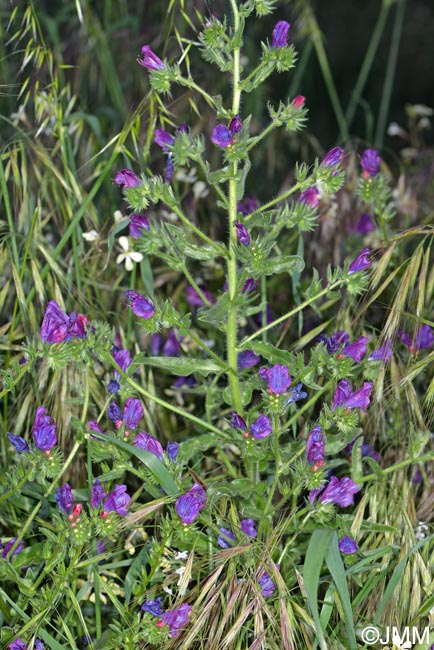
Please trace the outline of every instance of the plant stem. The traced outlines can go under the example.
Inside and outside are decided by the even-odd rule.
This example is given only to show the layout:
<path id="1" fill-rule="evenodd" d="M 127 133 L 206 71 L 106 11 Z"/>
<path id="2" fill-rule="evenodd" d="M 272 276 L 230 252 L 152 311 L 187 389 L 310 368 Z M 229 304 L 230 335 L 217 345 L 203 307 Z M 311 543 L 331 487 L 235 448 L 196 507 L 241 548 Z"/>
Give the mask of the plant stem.
<path id="1" fill-rule="evenodd" d="M 417 457 L 412 457 L 381 470 L 381 472 L 369 474 L 358 479 L 357 480 L 359 483 L 368 481 L 376 478 L 380 478 L 384 475 L 388 474 L 412 464 L 418 464 L 422 462 L 434 460 L 434 453 L 430 453 Z"/>
<path id="2" fill-rule="evenodd" d="M 226 369 L 226 363 L 206 345 L 206 343 L 201 340 L 191 329 L 189 335 L 191 339 L 197 343 L 207 354 L 211 356 L 222 369 Z"/>
<path id="3" fill-rule="evenodd" d="M 248 222 L 253 216 L 257 214 L 265 211 L 272 207 L 281 201 L 282 201 L 291 195 L 299 189 L 302 184 L 298 183 L 291 188 L 289 190 L 268 202 L 246 216 L 244 218 L 244 223 Z"/>
<path id="4" fill-rule="evenodd" d="M 190 283 L 191 285 L 202 300 L 206 305 L 208 307 L 212 306 L 210 302 L 199 286 L 194 279 L 188 270 L 186 264 L 183 265 L 183 270 L 184 274 Z"/>
<path id="5" fill-rule="evenodd" d="M 172 210 L 187 227 L 191 230 L 200 238 L 215 249 L 220 256 L 227 256 L 226 250 L 223 246 L 216 243 L 211 239 L 191 222 L 183 213 L 177 206 L 170 205 Z"/>
<path id="6" fill-rule="evenodd" d="M 237 183 L 236 178 L 238 162 L 234 161 L 231 166 L 231 177 L 229 181 L 229 246 L 227 267 L 228 271 L 228 284 L 231 306 L 229 310 L 226 330 L 227 334 L 227 349 L 228 375 L 234 409 L 241 415 L 243 411 L 237 364 L 238 351 L 237 346 L 237 309 L 234 303 L 236 295 L 237 277 L 237 263 L 234 251 L 237 241 L 235 223 L 237 216 Z M 235 46 L 233 54 L 233 95 L 232 110 L 234 116 L 239 113 L 241 92 L 240 85 L 240 48 Z M 236 34 L 239 28 L 239 15 L 236 0 L 230 0 L 234 17 L 234 33 Z"/>

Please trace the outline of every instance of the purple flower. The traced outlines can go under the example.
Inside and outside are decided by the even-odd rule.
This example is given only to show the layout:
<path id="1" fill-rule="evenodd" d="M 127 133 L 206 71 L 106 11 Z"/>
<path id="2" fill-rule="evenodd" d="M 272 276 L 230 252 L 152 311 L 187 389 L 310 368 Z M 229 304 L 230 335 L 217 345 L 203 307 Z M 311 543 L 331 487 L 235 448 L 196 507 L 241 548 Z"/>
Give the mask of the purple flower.
<path id="1" fill-rule="evenodd" d="M 29 447 L 25 439 L 22 437 L 8 432 L 7 434 L 10 442 L 15 448 L 19 453 L 24 452 L 29 452 Z"/>
<path id="2" fill-rule="evenodd" d="M 334 395 L 333 404 L 333 411 L 339 406 L 342 406 L 348 409 L 355 408 L 361 408 L 365 413 L 367 407 L 370 403 L 370 398 L 372 387 L 372 382 L 364 382 L 363 387 L 353 393 L 349 380 L 344 379 L 339 382 Z"/>
<path id="3" fill-rule="evenodd" d="M 153 454 L 160 460 L 162 460 L 164 451 L 159 441 L 147 432 L 139 432 L 135 439 L 133 443 L 135 447 L 145 450 Z"/>
<path id="4" fill-rule="evenodd" d="M 170 183 L 173 177 L 174 169 L 173 158 L 171 153 L 169 153 L 167 159 L 166 166 L 164 174 L 164 180 L 166 183 Z"/>
<path id="5" fill-rule="evenodd" d="M 350 265 L 348 271 L 348 275 L 365 269 L 371 266 L 371 263 L 369 259 L 370 250 L 368 248 L 364 248 L 359 254 L 353 261 Z"/>
<path id="6" fill-rule="evenodd" d="M 125 349 L 114 348 L 111 352 L 112 357 L 121 369 L 124 373 L 131 364 L 131 357 L 129 351 Z M 120 379 L 120 375 L 118 371 L 115 370 L 114 374 L 116 379 Z"/>
<path id="7" fill-rule="evenodd" d="M 153 333 L 151 337 L 150 346 L 150 350 L 152 355 L 154 356 L 158 356 L 163 342 L 163 339 L 161 335 L 157 333 Z"/>
<path id="8" fill-rule="evenodd" d="M 400 330 L 397 333 L 398 338 L 410 349 L 410 352 L 414 352 L 423 349 L 427 349 L 433 345 L 434 341 L 434 336 L 431 327 L 427 325 L 421 325 L 416 331 L 415 335 L 414 344 L 410 336 L 407 332 Z"/>
<path id="9" fill-rule="evenodd" d="M 368 358 L 369 362 L 373 360 L 378 361 L 388 362 L 391 357 L 393 353 L 393 346 L 392 342 L 389 338 L 385 343 L 373 351 Z"/>
<path id="10" fill-rule="evenodd" d="M 255 523 L 253 519 L 249 518 L 245 519 L 240 522 L 240 527 L 243 533 L 250 537 L 255 538 L 257 537 L 257 531 L 255 528 Z"/>
<path id="11" fill-rule="evenodd" d="M 315 186 L 311 186 L 301 193 L 298 199 L 298 202 L 307 205 L 312 208 L 318 207 L 319 201 L 319 190 Z"/>
<path id="12" fill-rule="evenodd" d="M 233 140 L 233 136 L 230 130 L 223 124 L 218 124 L 213 130 L 211 137 L 212 142 L 217 146 L 221 148 L 225 148 L 231 145 Z"/>
<path id="13" fill-rule="evenodd" d="M 27 645 L 23 642 L 21 638 L 18 638 L 12 642 L 8 645 L 8 649 L 11 650 L 27 650 Z"/>
<path id="14" fill-rule="evenodd" d="M 177 457 L 179 449 L 179 444 L 176 442 L 169 442 L 166 447 L 166 452 L 168 456 L 171 461 L 176 462 Z"/>
<path id="15" fill-rule="evenodd" d="M 136 213 L 134 213 L 129 216 L 129 233 L 132 238 L 136 240 L 143 235 L 145 230 L 150 230 L 149 220 L 146 216 Z"/>
<path id="16" fill-rule="evenodd" d="M 42 407 L 37 407 L 33 428 L 33 437 L 37 448 L 42 451 L 47 451 L 56 445 L 57 441 L 56 432 L 56 424 L 51 422 L 51 417 L 46 414 L 46 408 Z"/>
<path id="17" fill-rule="evenodd" d="M 116 380 L 112 379 L 109 383 L 107 387 L 108 392 L 112 394 L 116 394 L 120 389 L 120 385 Z"/>
<path id="18" fill-rule="evenodd" d="M 258 580 L 258 584 L 260 588 L 262 594 L 264 598 L 270 598 L 276 589 L 276 585 L 267 572 L 264 570 Z M 279 565 L 275 565 L 276 569 L 279 570 Z"/>
<path id="19" fill-rule="evenodd" d="M 118 406 L 115 402 L 111 402 L 110 404 L 107 412 L 108 416 L 113 423 L 118 427 L 121 425 L 122 421 L 122 414 L 119 407 Z"/>
<path id="20" fill-rule="evenodd" d="M 56 488 L 55 499 L 60 509 L 64 511 L 67 514 L 69 514 L 72 508 L 73 504 L 73 496 L 71 488 L 69 484 L 65 483 L 61 488 Z"/>
<path id="21" fill-rule="evenodd" d="M 305 391 L 301 390 L 303 385 L 300 383 L 294 387 L 289 390 L 288 394 L 288 398 L 285 403 L 285 405 L 296 402 L 307 397 L 307 393 Z"/>
<path id="22" fill-rule="evenodd" d="M 126 492 L 128 486 L 122 485 L 117 485 L 116 483 L 114 490 L 109 494 L 104 503 L 104 508 L 109 511 L 115 511 L 118 515 L 123 516 L 127 515 L 127 507 L 129 502 L 131 498 Z"/>
<path id="23" fill-rule="evenodd" d="M 33 645 L 33 650 L 44 650 L 44 645 L 40 639 L 35 639 L 34 646 Z"/>
<path id="24" fill-rule="evenodd" d="M 82 314 L 77 314 L 74 312 L 72 312 L 69 317 L 69 322 L 67 335 L 66 340 L 73 338 L 84 338 L 86 335 L 86 327 L 89 324 L 87 318 Z"/>
<path id="25" fill-rule="evenodd" d="M 350 478 L 346 477 L 339 479 L 337 477 L 333 476 L 319 498 L 323 504 L 332 503 L 342 507 L 346 507 L 353 504 L 354 500 L 354 494 L 358 493 L 360 489 Z"/>
<path id="26" fill-rule="evenodd" d="M 132 170 L 128 169 L 124 169 L 117 172 L 114 181 L 117 185 L 124 186 L 124 188 L 129 188 L 141 185 L 140 184 L 140 180 L 136 174 Z"/>
<path id="27" fill-rule="evenodd" d="M 356 341 L 351 344 L 346 344 L 342 350 L 342 354 L 346 355 L 355 361 L 355 362 L 360 363 L 363 357 L 366 353 L 367 345 L 369 338 L 362 336 Z"/>
<path id="28" fill-rule="evenodd" d="M 196 519 L 200 512 L 205 506 L 207 499 L 206 493 L 203 487 L 196 483 L 195 483 L 191 489 L 185 494 L 178 498 L 175 505 L 175 509 L 183 524 L 191 524 Z"/>
<path id="29" fill-rule="evenodd" d="M 247 195 L 245 198 L 237 203 L 237 211 L 244 216 L 246 216 L 257 209 L 259 205 L 258 201 L 251 195 Z"/>
<path id="30" fill-rule="evenodd" d="M 239 353 L 238 356 L 238 370 L 241 370 L 255 366 L 256 364 L 260 362 L 261 357 L 257 355 L 251 350 L 246 350 Z"/>
<path id="31" fill-rule="evenodd" d="M 235 115 L 231 120 L 229 126 L 229 130 L 233 137 L 234 136 L 242 130 L 242 122 L 239 116 Z"/>
<path id="32" fill-rule="evenodd" d="M 356 233 L 363 235 L 367 234 L 375 229 L 375 224 L 374 224 L 370 215 L 366 213 L 362 213 L 359 218 L 359 219 L 355 225 L 354 230 L 355 228 Z"/>
<path id="33" fill-rule="evenodd" d="M 323 464 L 324 460 L 324 455 L 325 443 L 323 434 L 321 426 L 317 426 L 312 429 L 309 435 L 307 440 L 306 451 L 306 457 L 308 462 L 311 466 L 317 463 Z"/>
<path id="34" fill-rule="evenodd" d="M 97 541 L 96 546 L 96 551 L 98 555 L 105 553 L 107 549 L 105 542 L 101 541 Z"/>
<path id="35" fill-rule="evenodd" d="M 156 617 L 160 617 L 162 614 L 162 597 L 158 597 L 157 599 L 153 600 L 149 600 L 145 601 L 141 607 L 142 610 L 147 612 L 151 614 Z"/>
<path id="36" fill-rule="evenodd" d="M 332 354 L 336 352 L 344 345 L 349 341 L 349 337 L 348 333 L 342 330 L 340 330 L 333 334 L 328 338 L 324 336 L 318 337 L 325 343 L 328 353 Z"/>
<path id="37" fill-rule="evenodd" d="M 151 50 L 150 46 L 146 45 L 141 48 L 141 51 L 143 59 L 138 58 L 137 61 L 141 66 L 149 70 L 155 70 L 162 69 L 166 66 L 161 59 Z"/>
<path id="38" fill-rule="evenodd" d="M 99 424 L 95 421 L 90 421 L 89 420 L 88 425 L 89 430 L 97 432 L 102 434 L 104 433 Z M 90 438 L 96 438 L 95 436 L 91 435 Z"/>
<path id="39" fill-rule="evenodd" d="M 172 637 L 176 637 L 181 629 L 187 624 L 192 607 L 185 603 L 178 608 L 173 610 L 169 610 L 163 613 L 161 617 L 164 622 L 168 625 L 170 629 L 170 633 Z"/>
<path id="40" fill-rule="evenodd" d="M 289 375 L 288 369 L 286 366 L 275 364 L 271 369 L 261 368 L 258 375 L 264 380 L 268 382 L 268 391 L 273 394 L 281 394 L 287 391 L 291 383 L 291 378 Z"/>
<path id="41" fill-rule="evenodd" d="M 52 344 L 64 341 L 66 339 L 69 322 L 68 316 L 61 310 L 56 301 L 50 301 L 47 306 L 41 327 L 40 334 L 42 341 Z"/>
<path id="42" fill-rule="evenodd" d="M 291 104 L 294 108 L 298 109 L 304 106 L 305 102 L 305 97 L 301 95 L 297 95 L 292 101 Z"/>
<path id="43" fill-rule="evenodd" d="M 274 28 L 272 38 L 271 49 L 286 47 L 288 43 L 288 32 L 290 28 L 290 25 L 287 21 L 283 20 L 278 22 L 277 22 Z"/>
<path id="44" fill-rule="evenodd" d="M 106 497 L 107 495 L 98 479 L 95 479 L 92 486 L 91 495 L 91 508 L 97 508 L 100 504 Z"/>
<path id="45" fill-rule="evenodd" d="M 367 443 L 364 442 L 361 446 L 361 453 L 362 457 L 370 457 L 379 464 L 381 460 L 381 457 L 379 453 L 375 451 L 375 450 L 372 446 Z"/>
<path id="46" fill-rule="evenodd" d="M 168 146 L 172 146 L 175 140 L 173 136 L 163 129 L 155 129 L 154 134 L 154 142 L 164 150 L 162 151 L 169 152 Z"/>
<path id="47" fill-rule="evenodd" d="M 237 237 L 240 243 L 246 246 L 249 246 L 250 242 L 250 237 L 249 233 L 247 229 L 243 224 L 238 221 L 235 221 L 235 224 Z"/>
<path id="48" fill-rule="evenodd" d="M 342 161 L 344 150 L 339 147 L 335 147 L 329 151 L 323 159 L 321 165 L 324 167 L 329 167 L 334 166 L 338 164 Z"/>
<path id="49" fill-rule="evenodd" d="M 229 541 L 235 542 L 235 535 L 230 531 L 224 528 L 219 528 L 220 533 L 223 533 L 217 537 L 217 544 L 222 548 L 227 549 L 225 548 L 230 548 L 232 545 Z"/>
<path id="50" fill-rule="evenodd" d="M 264 415 L 260 415 L 251 426 L 250 431 L 254 439 L 263 439 L 267 437 L 272 433 L 272 429 L 270 421 L 268 417 Z"/>
<path id="51" fill-rule="evenodd" d="M 344 554 L 353 554 L 357 552 L 358 551 L 358 547 L 356 542 L 350 537 L 348 536 L 344 536 L 346 537 L 341 538 L 338 543 L 339 550 Z"/>
<path id="52" fill-rule="evenodd" d="M 126 400 L 124 407 L 123 414 L 123 421 L 127 429 L 133 429 L 137 428 L 138 424 L 144 413 L 142 404 L 141 404 L 140 400 L 131 397 Z"/>
<path id="53" fill-rule="evenodd" d="M 247 426 L 245 421 L 238 413 L 234 412 L 232 412 L 231 420 L 230 425 L 233 428 L 241 429 L 242 430 L 246 430 Z"/>
<path id="54" fill-rule="evenodd" d="M 180 345 L 174 332 L 175 331 L 171 330 L 165 343 L 163 347 L 162 352 L 164 356 L 171 356 L 171 357 L 179 355 L 180 351 Z"/>
<path id="55" fill-rule="evenodd" d="M 380 157 L 376 150 L 370 149 L 366 149 L 363 154 L 360 162 L 363 169 L 366 174 L 374 178 L 377 175 L 380 162 Z"/>
<path id="56" fill-rule="evenodd" d="M 251 277 L 244 282 L 241 292 L 244 293 L 252 291 L 256 288 L 256 281 Z"/>
<path id="57" fill-rule="evenodd" d="M 14 537 L 8 542 L 3 546 L 0 542 L 0 548 L 2 548 L 2 550 L 1 557 L 6 559 L 11 549 L 14 545 L 17 539 L 18 538 Z M 23 541 L 20 541 L 16 548 L 14 550 L 12 554 L 12 556 L 14 556 L 18 554 L 24 549 L 24 545 Z"/>
<path id="58" fill-rule="evenodd" d="M 155 312 L 155 308 L 152 302 L 137 292 L 132 290 L 125 291 L 125 295 L 130 302 L 130 306 L 132 309 L 135 316 L 143 318 L 145 320 L 151 319 Z"/>
<path id="59" fill-rule="evenodd" d="M 186 291 L 186 300 L 191 306 L 195 306 L 199 307 L 204 305 L 205 303 L 193 287 L 189 286 Z M 203 293 L 210 303 L 214 303 L 214 298 L 207 288 L 202 285 L 200 288 Z"/>

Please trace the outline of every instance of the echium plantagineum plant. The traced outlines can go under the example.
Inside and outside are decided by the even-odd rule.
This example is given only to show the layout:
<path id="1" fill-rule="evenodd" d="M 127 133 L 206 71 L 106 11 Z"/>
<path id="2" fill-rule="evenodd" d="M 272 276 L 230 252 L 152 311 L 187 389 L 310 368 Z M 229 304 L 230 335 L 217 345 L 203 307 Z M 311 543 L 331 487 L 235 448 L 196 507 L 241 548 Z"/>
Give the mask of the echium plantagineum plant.
<path id="1" fill-rule="evenodd" d="M 55 423 L 43 404 L 36 409 L 32 440 L 8 433 L 17 455 L 8 498 L 30 480 L 40 484 L 39 495 L 57 509 L 52 522 L 38 529 L 47 538 L 31 589 L 37 609 L 37 591 L 51 570 L 50 553 L 58 558 L 59 581 L 49 599 L 56 607 L 67 576 L 85 552 L 97 591 L 102 561 L 123 531 L 155 514 L 152 542 L 137 567 L 128 576 L 122 620 L 103 630 L 100 608 L 90 629 L 100 647 L 139 647 L 137 643 L 169 647 L 173 638 L 190 645 L 197 636 L 207 637 L 221 598 L 232 601 L 234 619 L 222 612 L 221 635 L 240 617 L 236 634 L 248 644 L 275 632 L 265 619 L 281 616 L 285 647 L 306 647 L 317 638 L 322 649 L 327 647 L 316 600 L 323 559 L 329 568 L 324 576 L 345 605 L 345 647 L 356 648 L 354 625 L 349 612 L 344 563 L 358 552 L 357 532 L 348 511 L 363 490 L 363 455 L 373 464 L 381 459 L 363 440 L 363 428 L 377 368 L 393 355 L 392 341 L 376 342 L 370 333 L 328 332 L 320 324 L 304 337 L 311 347 L 308 353 L 289 351 L 297 341 L 291 319 L 324 298 L 337 301 L 344 290 L 349 300 L 364 291 L 373 259 L 369 249 L 363 248 L 341 268 L 330 269 L 324 287 L 316 271 L 304 270 L 304 260 L 291 249 L 294 232 L 300 237 L 314 229 L 322 199 L 343 187 L 346 152 L 338 146 L 310 165 L 296 164 L 293 186 L 261 205 L 244 191 L 255 150 L 275 128 L 290 134 L 304 128 L 308 101 L 300 95 L 269 108 L 269 122 L 260 134 L 250 135 L 251 117 L 242 113 L 242 94 L 252 93 L 274 72 L 287 75 L 297 61 L 288 21 L 278 19 L 252 70 L 243 69 L 241 53 L 246 20 L 273 12 L 273 0 L 231 1 L 232 15 L 227 19 L 208 18 L 199 37 L 202 56 L 231 82 L 232 98 L 228 103 L 205 92 L 179 64 L 162 59 L 145 44 L 138 62 L 149 76 L 150 87 L 164 99 L 177 84 L 198 93 L 204 99 L 215 128 L 195 136 L 185 123 L 171 133 L 157 128 L 154 140 L 167 157 L 164 177 L 141 174 L 133 169 L 120 169 L 115 177 L 131 209 L 130 232 L 135 250 L 131 254 L 126 236 L 122 244 L 130 269 L 146 255 L 160 259 L 187 280 L 186 298 L 173 302 L 132 289 L 125 291 L 124 310 L 130 310 L 151 341 L 153 355 L 137 354 L 112 339 L 111 324 L 89 321 L 83 314 L 65 314 L 54 300 L 48 304 L 37 341 L 28 346 L 22 373 L 43 358 L 56 369 L 73 363 L 83 369 L 99 360 L 110 370 L 104 407 L 90 403 L 89 379 L 85 380 L 82 417 L 71 424 L 76 438 L 66 462 L 58 447 Z M 207 223 L 193 222 L 172 181 L 178 169 L 193 165 L 199 169 L 229 234 L 226 241 L 215 241 L 207 231 Z M 385 230 L 390 198 L 377 153 L 369 149 L 361 155 L 360 195 L 371 206 Z M 152 406 L 171 411 L 188 429 L 188 438 L 164 444 L 142 428 Z M 148 367 L 177 376 L 171 394 L 194 396 L 194 411 L 138 379 L 138 370 Z M 23 529 L 1 547 L 4 562 L 39 563 L 26 552 L 26 535 L 41 506 L 36 505 Z M 295 305 L 273 302 L 275 287 L 305 272 L 304 295 Z M 88 486 L 71 485 L 62 478 L 82 444 L 87 454 Z M 205 270 L 223 264 L 226 273 L 219 292 L 205 282 Z M 220 473 L 208 476 L 202 453 L 214 449 Z M 143 214 L 153 204 L 171 212 L 170 221 Z M 28 647 L 12 624 L 9 647 Z M 142 485 L 135 495 L 127 485 L 129 473 Z M 221 166 L 213 169 L 206 154 L 219 155 Z M 164 569 L 163 554 L 170 554 L 169 574 Z M 282 340 L 281 325 L 288 326 L 291 336 Z M 119 614 L 119 594 L 109 592 Z M 41 626 L 41 638 L 50 644 L 50 634 Z M 303 576 L 304 590 L 298 588 L 297 570 Z M 425 332 L 417 340 L 429 341 Z"/>

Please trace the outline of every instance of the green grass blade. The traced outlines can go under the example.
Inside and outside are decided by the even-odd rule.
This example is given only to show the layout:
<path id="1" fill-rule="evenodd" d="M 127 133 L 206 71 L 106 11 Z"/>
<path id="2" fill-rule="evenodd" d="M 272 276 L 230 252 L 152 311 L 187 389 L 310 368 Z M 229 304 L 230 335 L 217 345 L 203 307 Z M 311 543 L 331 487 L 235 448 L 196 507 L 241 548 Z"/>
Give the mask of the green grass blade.
<path id="1" fill-rule="evenodd" d="M 335 531 L 325 556 L 326 563 L 337 589 L 341 602 L 344 614 L 344 619 L 348 640 L 350 650 L 357 650 L 357 643 L 355 634 L 354 623 L 352 612 L 352 606 L 347 583 L 347 579 L 345 569 L 338 546 L 338 538 Z"/>
<path id="2" fill-rule="evenodd" d="M 306 554 L 303 570 L 303 576 L 304 584 L 309 605 L 315 624 L 318 640 L 321 650 L 327 650 L 327 646 L 321 624 L 318 603 L 318 590 L 320 574 L 322 565 L 333 535 L 333 531 L 329 530 L 315 530 L 312 535 Z"/>

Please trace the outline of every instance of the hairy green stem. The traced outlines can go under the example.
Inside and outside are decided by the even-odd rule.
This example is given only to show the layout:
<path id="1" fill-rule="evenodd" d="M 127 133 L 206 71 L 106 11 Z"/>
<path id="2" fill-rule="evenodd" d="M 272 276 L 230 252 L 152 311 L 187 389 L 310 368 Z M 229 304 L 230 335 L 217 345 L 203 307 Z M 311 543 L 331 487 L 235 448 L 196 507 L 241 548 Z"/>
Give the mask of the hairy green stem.
<path id="1" fill-rule="evenodd" d="M 171 205 L 172 211 L 176 214 L 186 227 L 193 231 L 196 235 L 216 250 L 219 255 L 225 257 L 227 256 L 227 252 L 224 246 L 216 243 L 211 239 L 191 222 L 183 213 L 179 207 Z"/>
<path id="2" fill-rule="evenodd" d="M 412 457 L 383 469 L 377 473 L 372 473 L 357 479 L 357 483 L 366 482 L 372 480 L 376 478 L 380 478 L 384 475 L 390 474 L 397 470 L 401 469 L 409 465 L 432 461 L 434 460 L 434 453 L 430 453 L 417 457 Z"/>
<path id="3" fill-rule="evenodd" d="M 212 306 L 210 302 L 200 287 L 196 282 L 188 270 L 186 264 L 183 264 L 183 272 L 193 288 L 194 288 L 196 292 L 205 304 L 208 307 Z"/>
<path id="4" fill-rule="evenodd" d="M 301 183 L 296 183 L 292 188 L 265 204 L 264 204 L 254 211 L 244 217 L 244 223 L 248 222 L 251 218 L 257 214 L 265 211 L 287 198 L 301 188 Z"/>

